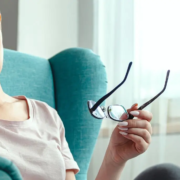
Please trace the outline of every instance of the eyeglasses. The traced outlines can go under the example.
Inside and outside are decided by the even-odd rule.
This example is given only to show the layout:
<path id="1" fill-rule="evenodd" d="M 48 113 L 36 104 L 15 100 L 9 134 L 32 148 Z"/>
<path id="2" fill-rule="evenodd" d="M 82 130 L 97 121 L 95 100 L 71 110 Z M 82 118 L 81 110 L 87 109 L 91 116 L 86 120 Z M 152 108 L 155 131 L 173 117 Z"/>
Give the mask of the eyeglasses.
<path id="1" fill-rule="evenodd" d="M 121 122 L 128 119 L 133 119 L 134 117 L 133 115 L 129 114 L 125 108 L 121 105 L 112 105 L 108 106 L 107 111 L 106 113 L 106 108 L 102 106 L 99 105 L 106 99 L 120 87 L 126 80 L 129 73 L 130 69 L 132 65 L 132 62 L 130 62 L 126 73 L 124 78 L 123 81 L 112 90 L 97 101 L 97 102 L 90 100 L 87 101 L 89 111 L 92 116 L 98 119 L 110 118 L 111 119 L 115 121 Z M 156 99 L 165 91 L 167 84 L 170 72 L 170 70 L 168 70 L 166 76 L 164 87 L 161 92 L 160 92 L 154 97 L 148 101 L 138 108 L 138 110 L 142 110 Z"/>

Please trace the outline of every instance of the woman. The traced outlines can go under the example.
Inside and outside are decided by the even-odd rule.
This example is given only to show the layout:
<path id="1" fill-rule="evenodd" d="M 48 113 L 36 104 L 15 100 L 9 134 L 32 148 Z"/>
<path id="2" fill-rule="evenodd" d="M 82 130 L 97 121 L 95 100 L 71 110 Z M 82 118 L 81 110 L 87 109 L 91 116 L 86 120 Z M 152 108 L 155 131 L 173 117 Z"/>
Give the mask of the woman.
<path id="1" fill-rule="evenodd" d="M 80 170 L 73 158 L 65 138 L 65 133 L 63 124 L 55 109 L 54 109 L 44 102 L 33 99 L 30 99 L 24 96 L 16 96 L 12 97 L 4 92 L 0 85 L 0 135 L 1 133 L 0 142 L 0 156 L 11 159 L 21 172 L 23 179 L 28 180 L 44 180 L 48 179 L 55 180 L 75 180 L 75 175 Z M 135 104 L 127 111 L 138 119 L 130 120 L 124 122 L 120 122 L 115 128 L 113 132 L 103 161 L 97 176 L 95 180 L 118 180 L 125 165 L 128 160 L 137 156 L 146 151 L 151 141 L 151 136 L 152 130 L 150 122 L 152 118 L 152 114 L 145 111 L 137 110 L 139 105 Z M 3 52 L 2 33 L 0 29 L 0 71 L 2 70 L 3 64 Z M 1 25 L 1 14 L 0 16 L 0 27 Z"/>

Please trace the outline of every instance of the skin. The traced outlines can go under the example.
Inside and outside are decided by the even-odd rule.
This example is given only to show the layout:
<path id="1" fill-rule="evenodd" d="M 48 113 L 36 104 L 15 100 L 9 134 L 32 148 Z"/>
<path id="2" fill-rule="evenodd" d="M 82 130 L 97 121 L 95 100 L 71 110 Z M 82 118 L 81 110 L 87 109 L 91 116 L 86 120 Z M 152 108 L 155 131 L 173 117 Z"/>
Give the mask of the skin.
<path id="1" fill-rule="evenodd" d="M 152 118 L 152 114 L 150 112 L 139 110 L 137 104 L 136 104 L 126 111 L 130 112 L 135 110 L 139 112 L 139 115 L 136 115 L 137 119 L 129 120 L 125 121 L 128 122 L 128 126 L 123 126 L 117 125 L 113 131 L 112 135 L 101 166 L 97 175 L 96 180 L 119 180 L 123 169 L 125 165 L 128 160 L 137 156 L 145 152 L 148 148 L 150 144 L 151 140 L 152 128 L 150 122 Z M 8 120 L 19 121 L 27 120 L 29 116 L 26 102 L 23 100 L 18 100 L 12 97 L 5 93 L 0 84 L 0 119 L 4 120 Z M 3 66 L 3 44 L 2 40 L 1 21 L 0 24 L 0 73 Z M 70 169 L 66 171 L 66 180 L 75 180 L 74 170 Z M 128 133 L 127 135 L 123 135 L 119 133 L 119 131 Z M 121 130 L 118 128 L 128 128 L 128 130 Z"/>
<path id="2" fill-rule="evenodd" d="M 136 104 L 126 111 L 129 113 L 134 110 L 139 112 L 139 115 L 135 116 L 138 119 L 128 120 L 127 119 L 128 125 L 126 126 L 121 126 L 117 125 L 113 131 L 112 135 L 111 136 L 109 144 L 103 161 L 98 174 L 96 180 L 119 180 L 120 177 L 123 169 L 125 165 L 128 160 L 137 156 L 145 152 L 148 148 L 150 144 L 151 140 L 152 128 L 150 122 L 152 118 L 152 114 L 150 112 L 139 110 L 137 110 L 138 108 L 137 104 Z M 128 133 L 128 135 L 123 135 L 119 133 L 119 131 Z M 128 128 L 128 130 L 120 130 L 119 127 L 122 128 Z"/>

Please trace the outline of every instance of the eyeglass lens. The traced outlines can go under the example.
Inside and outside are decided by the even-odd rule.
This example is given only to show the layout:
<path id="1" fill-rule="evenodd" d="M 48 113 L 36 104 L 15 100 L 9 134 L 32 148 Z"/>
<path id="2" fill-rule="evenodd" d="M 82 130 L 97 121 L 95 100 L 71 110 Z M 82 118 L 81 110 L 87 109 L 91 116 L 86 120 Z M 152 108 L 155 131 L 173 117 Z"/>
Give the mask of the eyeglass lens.
<path id="1" fill-rule="evenodd" d="M 129 118 L 129 114 L 128 113 L 124 107 L 120 105 L 113 105 L 109 106 L 107 110 L 108 114 L 111 119 L 116 121 L 127 120 Z M 98 106 L 95 111 L 92 111 L 92 115 L 97 118 L 100 119 L 104 119 L 102 118 L 106 117 L 105 112 L 103 112 L 103 109 L 99 106 Z M 92 101 L 88 101 L 88 105 L 90 109 L 93 107 L 96 102 L 95 102 L 91 100 Z"/>
<path id="2" fill-rule="evenodd" d="M 108 107 L 108 113 L 110 118 L 117 121 L 122 120 L 127 120 L 129 116 L 128 112 L 126 110 L 123 106 L 119 105 L 112 105 Z"/>
<path id="3" fill-rule="evenodd" d="M 103 119 L 105 116 L 104 112 L 103 111 L 100 106 L 98 106 L 95 111 L 92 111 L 92 115 L 97 118 L 99 119 Z M 96 102 L 91 100 L 89 101 L 88 102 L 88 106 L 90 110 L 94 105 Z"/>

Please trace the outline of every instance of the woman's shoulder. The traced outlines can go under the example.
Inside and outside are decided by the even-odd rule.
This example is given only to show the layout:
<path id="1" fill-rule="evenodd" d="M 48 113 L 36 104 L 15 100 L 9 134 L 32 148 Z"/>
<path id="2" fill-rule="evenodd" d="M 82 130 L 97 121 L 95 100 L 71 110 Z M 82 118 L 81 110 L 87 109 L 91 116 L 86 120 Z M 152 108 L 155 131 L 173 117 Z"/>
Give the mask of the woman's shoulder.
<path id="1" fill-rule="evenodd" d="M 47 103 L 43 101 L 35 99 L 29 98 L 28 98 L 31 102 L 33 105 L 34 110 L 37 117 L 38 115 L 39 119 L 45 119 L 43 118 L 50 119 L 51 119 L 51 124 L 52 122 L 53 120 L 56 124 L 57 123 L 57 119 L 59 119 L 61 118 L 58 118 L 58 114 L 56 110 Z"/>
<path id="2" fill-rule="evenodd" d="M 55 111 L 57 110 L 52 107 L 47 103 L 43 101 L 31 98 L 27 98 L 32 102 L 33 102 L 34 105 L 38 108 L 47 109 L 51 111 Z"/>

